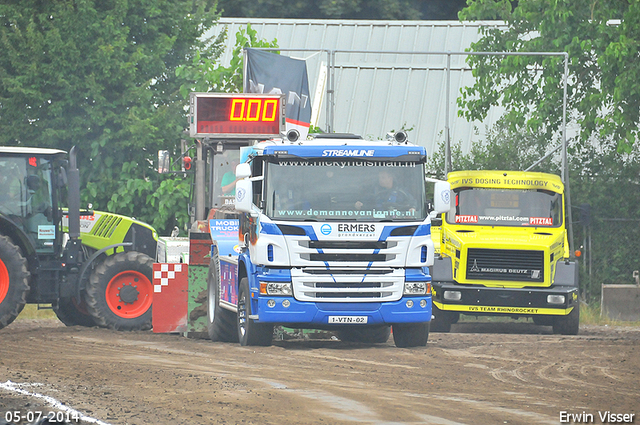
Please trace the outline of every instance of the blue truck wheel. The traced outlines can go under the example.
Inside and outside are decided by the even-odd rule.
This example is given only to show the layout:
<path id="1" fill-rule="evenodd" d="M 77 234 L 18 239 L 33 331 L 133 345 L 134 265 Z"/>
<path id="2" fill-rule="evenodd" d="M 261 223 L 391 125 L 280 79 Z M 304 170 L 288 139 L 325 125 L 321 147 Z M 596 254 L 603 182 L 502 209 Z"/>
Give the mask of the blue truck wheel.
<path id="1" fill-rule="evenodd" d="M 255 321 L 249 317 L 253 314 L 250 299 L 250 291 L 247 278 L 243 277 L 240 281 L 238 296 L 238 310 L 237 319 L 238 335 L 239 341 L 242 346 L 269 346 L 272 342 L 274 325 L 270 324 L 262 324 L 254 322 Z"/>
<path id="2" fill-rule="evenodd" d="M 207 308 L 207 328 L 209 336 L 212 341 L 233 342 L 238 342 L 238 334 L 236 328 L 236 315 L 232 312 L 221 307 L 220 302 L 220 263 L 219 258 L 216 254 L 210 261 L 209 270 L 207 280 L 207 291 L 208 295 Z"/>

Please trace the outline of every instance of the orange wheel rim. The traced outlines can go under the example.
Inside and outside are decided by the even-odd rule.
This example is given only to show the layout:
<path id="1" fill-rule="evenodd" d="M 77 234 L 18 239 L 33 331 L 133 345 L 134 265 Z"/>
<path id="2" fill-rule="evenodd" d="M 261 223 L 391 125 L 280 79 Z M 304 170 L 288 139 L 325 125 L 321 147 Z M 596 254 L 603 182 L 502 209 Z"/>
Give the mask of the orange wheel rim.
<path id="1" fill-rule="evenodd" d="M 113 277 L 107 286 L 106 291 L 106 301 L 108 306 L 113 313 L 120 317 L 127 318 L 136 318 L 148 311 L 152 304 L 152 296 L 153 286 L 149 279 L 142 273 L 135 271 L 126 271 L 120 273 Z"/>
<path id="2" fill-rule="evenodd" d="M 9 275 L 6 266 L 2 260 L 0 260 L 0 303 L 3 302 L 8 292 L 10 280 L 9 282 Z"/>

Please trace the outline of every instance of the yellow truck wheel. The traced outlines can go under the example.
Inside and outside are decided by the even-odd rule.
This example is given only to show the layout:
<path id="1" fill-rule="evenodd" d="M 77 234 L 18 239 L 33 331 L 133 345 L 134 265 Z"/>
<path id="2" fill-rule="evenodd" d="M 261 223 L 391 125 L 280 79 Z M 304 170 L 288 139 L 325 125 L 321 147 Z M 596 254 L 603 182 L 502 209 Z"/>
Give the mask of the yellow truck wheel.
<path id="1" fill-rule="evenodd" d="M 459 314 L 455 317 L 455 313 L 446 312 L 433 305 L 432 308 L 432 315 L 434 316 L 431 322 L 430 328 L 432 332 L 444 332 L 442 333 L 450 332 L 452 323 L 456 323 L 459 316 Z"/>
<path id="2" fill-rule="evenodd" d="M 579 301 L 574 308 L 568 315 L 555 317 L 553 323 L 553 334 L 572 335 L 577 335 L 579 331 L 579 306 L 580 308 Z"/>

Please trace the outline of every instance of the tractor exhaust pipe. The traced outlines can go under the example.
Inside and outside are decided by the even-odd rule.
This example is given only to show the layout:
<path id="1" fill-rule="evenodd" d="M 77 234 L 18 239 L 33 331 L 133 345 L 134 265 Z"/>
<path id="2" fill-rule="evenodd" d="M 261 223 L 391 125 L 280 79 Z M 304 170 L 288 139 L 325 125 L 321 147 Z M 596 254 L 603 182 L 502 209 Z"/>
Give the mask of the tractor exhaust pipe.
<path id="1" fill-rule="evenodd" d="M 73 146 L 69 153 L 69 168 L 67 173 L 68 179 L 68 224 L 69 236 L 71 240 L 80 240 L 80 186 L 79 171 L 77 167 L 76 152 L 76 146 Z"/>

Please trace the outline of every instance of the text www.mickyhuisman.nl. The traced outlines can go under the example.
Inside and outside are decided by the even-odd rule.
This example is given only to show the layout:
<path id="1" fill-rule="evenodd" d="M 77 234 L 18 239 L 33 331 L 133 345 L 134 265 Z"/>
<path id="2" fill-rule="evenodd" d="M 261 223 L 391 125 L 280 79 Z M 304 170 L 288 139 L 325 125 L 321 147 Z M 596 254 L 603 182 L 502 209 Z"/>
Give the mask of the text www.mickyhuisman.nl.
<path id="1" fill-rule="evenodd" d="M 587 411 L 578 412 L 560 411 L 560 423 L 576 424 L 583 423 L 619 424 L 630 423 L 635 423 L 636 413 L 622 413 L 607 411 L 599 411 L 595 413 L 585 412 Z"/>

